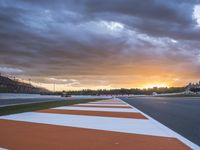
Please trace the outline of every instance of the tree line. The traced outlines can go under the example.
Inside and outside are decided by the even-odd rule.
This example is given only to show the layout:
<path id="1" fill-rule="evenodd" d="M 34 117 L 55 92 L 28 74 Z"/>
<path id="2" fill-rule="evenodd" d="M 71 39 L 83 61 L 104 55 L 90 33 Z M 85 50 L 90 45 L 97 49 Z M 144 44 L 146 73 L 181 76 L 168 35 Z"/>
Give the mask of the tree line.
<path id="1" fill-rule="evenodd" d="M 79 90 L 65 91 L 61 92 L 69 95 L 133 95 L 131 94 L 138 95 L 144 94 L 146 95 L 150 95 L 154 92 L 159 93 L 157 94 L 170 93 L 177 93 L 185 91 L 185 87 L 163 87 L 159 88 L 157 87 L 153 87 L 155 88 L 142 89 L 134 88 L 128 89 L 124 88 L 118 89 L 103 89 L 95 90 L 87 89 Z M 56 93 L 59 94 L 60 92 Z"/>

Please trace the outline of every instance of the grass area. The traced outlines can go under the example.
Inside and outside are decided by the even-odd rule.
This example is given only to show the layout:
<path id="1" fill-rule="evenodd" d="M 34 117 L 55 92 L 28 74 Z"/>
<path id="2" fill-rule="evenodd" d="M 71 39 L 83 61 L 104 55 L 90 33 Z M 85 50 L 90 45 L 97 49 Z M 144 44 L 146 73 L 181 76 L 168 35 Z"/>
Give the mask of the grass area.
<path id="1" fill-rule="evenodd" d="M 103 100 L 101 99 L 93 99 L 85 100 L 81 99 L 79 100 L 63 100 L 55 101 L 41 102 L 37 103 L 16 105 L 10 106 L 0 107 L 0 116 L 5 115 L 13 114 L 18 113 L 33 111 L 44 109 L 52 108 L 55 107 L 71 105 L 75 104 L 84 103 L 100 100 Z"/>

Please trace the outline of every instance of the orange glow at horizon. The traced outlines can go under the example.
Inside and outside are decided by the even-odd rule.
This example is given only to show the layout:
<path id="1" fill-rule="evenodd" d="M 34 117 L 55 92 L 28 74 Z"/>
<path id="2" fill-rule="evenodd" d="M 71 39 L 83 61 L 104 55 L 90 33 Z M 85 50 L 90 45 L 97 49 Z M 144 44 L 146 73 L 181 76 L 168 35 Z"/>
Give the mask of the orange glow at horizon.
<path id="1" fill-rule="evenodd" d="M 55 77 L 55 81 L 51 82 L 51 80 L 44 82 L 41 81 L 39 85 L 34 78 L 31 83 L 32 84 L 36 86 L 43 87 L 51 91 L 54 91 L 54 82 L 55 82 L 55 91 L 61 91 L 66 90 L 64 91 L 76 90 L 89 89 L 93 90 L 102 89 L 116 89 L 125 88 L 129 89 L 134 88 L 145 89 L 157 87 L 159 88 L 162 87 L 183 87 L 187 85 L 187 84 L 191 82 L 195 83 L 198 82 L 198 79 L 194 77 L 195 78 L 190 78 L 179 75 L 176 75 L 160 73 L 158 71 L 154 70 L 154 74 L 148 74 L 148 72 L 144 72 L 139 76 L 133 74 L 135 73 L 128 73 L 132 75 L 110 75 L 106 76 L 102 75 L 98 76 L 70 77 L 66 78 L 67 77 Z M 67 83 L 64 81 L 70 80 L 76 82 L 74 83 Z M 56 81 L 60 81 L 57 84 Z M 47 79 L 51 77 L 46 77 Z"/>
<path id="2" fill-rule="evenodd" d="M 149 83 L 151 84 L 147 84 L 141 87 L 143 89 L 154 88 L 155 87 L 160 88 L 165 87 L 169 87 L 169 85 L 165 83 Z"/>
<path id="3" fill-rule="evenodd" d="M 177 85 L 172 83 L 173 82 L 167 81 L 163 82 L 153 81 L 149 82 L 145 81 L 141 82 L 134 82 L 136 81 L 129 82 L 132 80 L 127 80 L 129 81 L 124 81 L 124 85 L 123 82 L 121 85 L 121 83 L 102 86 L 97 86 L 99 85 L 94 86 L 90 85 L 85 85 L 75 87 L 71 86 L 67 86 L 66 84 L 55 84 L 55 92 L 56 91 L 61 91 L 66 90 L 64 91 L 73 90 L 91 89 L 93 90 L 102 89 L 111 89 L 128 88 L 128 89 L 133 88 L 146 89 L 150 88 L 159 87 L 157 88 L 164 87 L 182 86 L 185 86 L 185 84 L 181 85 Z M 43 83 L 39 85 L 41 86 L 39 87 L 43 87 L 51 91 L 53 91 L 54 89 L 54 85 L 51 83 Z M 32 83 L 33 85 L 38 86 L 33 81 Z"/>

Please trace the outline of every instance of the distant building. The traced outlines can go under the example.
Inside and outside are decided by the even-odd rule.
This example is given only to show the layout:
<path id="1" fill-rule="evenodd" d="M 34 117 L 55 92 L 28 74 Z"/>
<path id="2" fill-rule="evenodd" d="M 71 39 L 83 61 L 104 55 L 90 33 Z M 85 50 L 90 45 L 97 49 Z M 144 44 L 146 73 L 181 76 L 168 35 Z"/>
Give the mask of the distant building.
<path id="1" fill-rule="evenodd" d="M 190 93 L 200 93 L 200 80 L 199 83 L 189 83 L 186 87 L 186 91 L 185 92 L 189 94 Z"/>
<path id="2" fill-rule="evenodd" d="M 155 92 L 153 92 L 152 95 L 154 96 L 159 95 Z"/>

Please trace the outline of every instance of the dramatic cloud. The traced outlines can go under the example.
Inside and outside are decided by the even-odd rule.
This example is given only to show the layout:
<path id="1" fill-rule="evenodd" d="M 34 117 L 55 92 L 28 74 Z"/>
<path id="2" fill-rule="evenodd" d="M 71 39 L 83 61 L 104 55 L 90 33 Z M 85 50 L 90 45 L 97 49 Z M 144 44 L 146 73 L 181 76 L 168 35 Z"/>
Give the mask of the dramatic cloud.
<path id="1" fill-rule="evenodd" d="M 199 5 L 195 5 L 194 8 L 193 16 L 195 20 L 196 18 L 197 26 L 200 26 L 200 3 Z"/>
<path id="2" fill-rule="evenodd" d="M 23 70 L 16 68 L 0 67 L 0 72 L 7 73 L 22 73 L 23 71 Z"/>
<path id="3" fill-rule="evenodd" d="M 57 83 L 60 89 L 97 88 L 142 87 L 149 85 L 163 85 L 176 86 L 183 85 L 190 81 L 194 81 L 199 80 L 200 70 L 200 10 L 200 0 L 167 0 L 108 0 L 59 0 L 55 1 L 45 0 L 0 0 L 0 68 L 0 72 L 15 75 L 17 74 L 19 78 L 27 79 L 32 78 L 32 81 L 42 84 L 47 87 L 50 84 Z M 15 71 L 7 71 L 1 68 L 14 69 Z M 53 89 L 51 84 L 49 88 Z"/>

